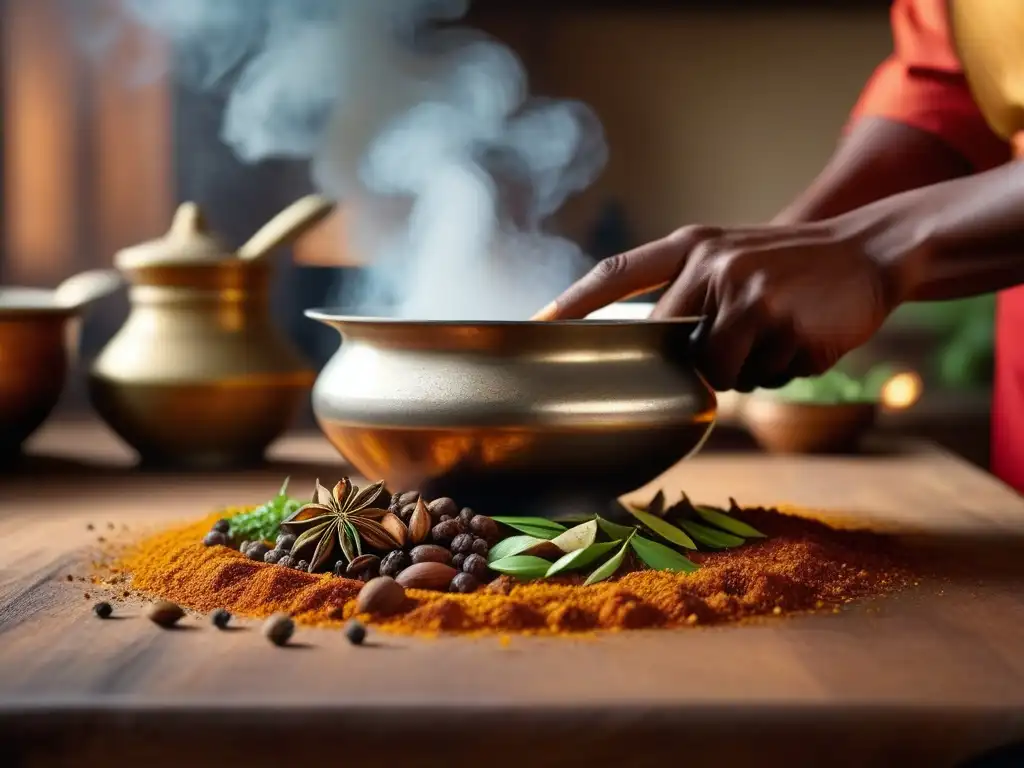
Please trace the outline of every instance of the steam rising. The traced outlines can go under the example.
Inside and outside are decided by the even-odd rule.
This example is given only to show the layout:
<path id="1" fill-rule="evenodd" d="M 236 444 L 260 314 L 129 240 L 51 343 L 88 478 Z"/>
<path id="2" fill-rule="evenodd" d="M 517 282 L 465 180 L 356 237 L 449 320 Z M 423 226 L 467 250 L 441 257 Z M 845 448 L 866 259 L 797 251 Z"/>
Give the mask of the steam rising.
<path id="1" fill-rule="evenodd" d="M 586 264 L 574 243 L 542 231 L 543 222 L 572 194 L 586 188 L 602 170 L 608 154 L 597 117 L 583 104 L 529 99 L 524 69 L 511 50 L 477 32 L 450 24 L 468 11 L 468 0 L 120 0 L 134 20 L 174 40 L 184 69 L 178 74 L 197 88 L 228 90 L 221 137 L 247 163 L 274 157 L 310 158 L 316 185 L 344 204 L 351 247 L 371 264 L 357 294 L 344 297 L 342 302 L 363 312 L 421 319 L 524 319 L 579 274 Z"/>

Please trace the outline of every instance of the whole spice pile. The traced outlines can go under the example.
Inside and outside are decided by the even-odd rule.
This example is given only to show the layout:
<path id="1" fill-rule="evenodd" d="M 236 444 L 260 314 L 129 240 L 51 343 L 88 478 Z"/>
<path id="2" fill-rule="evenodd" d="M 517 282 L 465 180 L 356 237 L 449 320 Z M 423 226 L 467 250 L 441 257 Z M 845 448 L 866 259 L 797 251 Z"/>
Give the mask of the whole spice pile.
<path id="1" fill-rule="evenodd" d="M 412 634 L 459 633 L 572 633 L 603 630 L 704 625 L 796 611 L 831 610 L 854 600 L 884 594 L 908 585 L 913 576 L 897 562 L 885 537 L 870 533 L 835 530 L 822 522 L 773 510 L 732 506 L 728 511 L 693 504 L 686 498 L 667 508 L 660 493 L 645 509 L 628 509 L 632 526 L 595 517 L 570 527 L 538 518 L 492 518 L 461 509 L 450 498 L 428 501 L 415 494 L 386 495 L 380 483 L 360 490 L 344 479 L 329 491 L 318 483 L 313 501 L 305 505 L 281 494 L 262 508 L 218 515 L 150 537 L 126 553 L 117 567 L 131 574 L 134 588 L 203 612 L 222 608 L 234 614 L 264 617 L 280 613 L 306 625 L 337 626 L 354 617 L 388 632 Z M 260 530 L 267 540 L 233 542 L 257 510 L 264 520 L 277 519 Z"/>

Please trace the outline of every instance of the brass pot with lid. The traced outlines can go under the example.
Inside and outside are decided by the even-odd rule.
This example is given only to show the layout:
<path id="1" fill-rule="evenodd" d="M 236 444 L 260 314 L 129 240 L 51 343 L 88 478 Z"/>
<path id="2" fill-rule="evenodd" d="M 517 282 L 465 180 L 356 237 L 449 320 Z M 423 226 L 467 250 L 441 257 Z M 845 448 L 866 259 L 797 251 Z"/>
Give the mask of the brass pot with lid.
<path id="1" fill-rule="evenodd" d="M 144 464 L 190 468 L 243 466 L 259 462 L 268 446 L 289 426 L 315 379 L 315 373 L 271 319 L 269 295 L 272 271 L 267 255 L 321 220 L 333 207 L 325 199 L 310 195 L 287 208 L 234 253 L 208 231 L 198 205 L 186 202 L 178 210 L 167 236 L 117 253 L 114 264 L 129 282 L 130 311 L 126 322 L 93 362 L 89 377 L 90 398 L 97 412 L 119 436 L 139 453 Z"/>

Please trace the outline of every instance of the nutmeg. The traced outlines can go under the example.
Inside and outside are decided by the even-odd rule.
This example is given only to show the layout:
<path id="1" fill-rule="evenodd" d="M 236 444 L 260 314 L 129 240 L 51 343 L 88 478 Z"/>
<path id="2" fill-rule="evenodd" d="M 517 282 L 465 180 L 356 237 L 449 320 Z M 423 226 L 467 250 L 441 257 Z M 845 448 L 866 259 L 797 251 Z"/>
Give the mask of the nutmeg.
<path id="1" fill-rule="evenodd" d="M 396 580 L 398 584 L 407 589 L 440 590 L 447 590 L 453 578 L 458 572 L 451 566 L 438 562 L 421 562 L 408 567 L 400 573 Z"/>
<path id="2" fill-rule="evenodd" d="M 382 576 L 370 580 L 360 591 L 357 600 L 357 613 L 386 614 L 394 612 L 405 602 L 405 591 L 403 587 L 390 577 Z"/>
<path id="3" fill-rule="evenodd" d="M 410 556 L 413 564 L 428 562 L 435 562 L 447 564 L 451 562 L 452 554 L 450 550 L 442 546 L 430 544 L 425 544 L 414 547 L 410 552 Z"/>

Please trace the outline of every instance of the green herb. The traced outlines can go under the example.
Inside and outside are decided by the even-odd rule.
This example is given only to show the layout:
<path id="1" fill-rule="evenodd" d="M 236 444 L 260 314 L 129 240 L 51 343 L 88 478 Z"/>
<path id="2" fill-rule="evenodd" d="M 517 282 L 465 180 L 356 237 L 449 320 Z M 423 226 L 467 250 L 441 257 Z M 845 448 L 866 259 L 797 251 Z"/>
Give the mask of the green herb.
<path id="1" fill-rule="evenodd" d="M 635 526 L 629 526 L 623 525 L 606 520 L 598 515 L 596 519 L 600 528 L 609 538 L 617 540 L 624 540 L 635 532 Z"/>
<path id="2" fill-rule="evenodd" d="M 745 540 L 741 537 L 720 531 L 692 520 L 682 520 L 680 524 L 684 530 L 692 536 L 695 540 L 708 547 L 719 549 L 735 548 L 744 544 Z"/>
<path id="3" fill-rule="evenodd" d="M 587 547 L 566 554 L 553 563 L 546 572 L 545 577 L 549 578 L 564 572 L 584 569 L 597 561 L 610 551 L 621 544 L 620 540 L 594 543 Z"/>
<path id="4" fill-rule="evenodd" d="M 677 527 L 655 516 L 625 504 L 626 510 L 644 525 L 658 535 L 669 542 L 688 549 L 697 549 L 696 545 L 693 540 Z"/>
<path id="5" fill-rule="evenodd" d="M 502 540 L 489 550 L 488 555 L 489 562 L 491 562 L 515 555 L 544 540 L 533 536 L 523 535 L 519 536 L 512 536 Z"/>
<path id="6" fill-rule="evenodd" d="M 706 506 L 694 506 L 696 513 L 708 523 L 732 534 L 746 538 L 765 538 L 765 535 L 745 522 L 738 520 L 722 510 Z"/>
<path id="7" fill-rule="evenodd" d="M 496 521 L 527 535 L 534 536 L 538 538 L 550 540 L 566 530 L 565 526 L 546 518 L 534 517 L 491 517 Z"/>
<path id="8" fill-rule="evenodd" d="M 622 565 L 625 555 L 635 531 L 633 532 L 621 546 L 618 552 L 591 573 L 584 583 L 584 586 L 591 585 L 606 580 L 614 575 Z"/>
<path id="9" fill-rule="evenodd" d="M 518 555 L 508 557 L 489 563 L 489 568 L 494 571 L 524 579 L 535 579 L 544 577 L 551 565 L 548 561 L 538 557 Z"/>
<path id="10" fill-rule="evenodd" d="M 273 541 L 278 536 L 281 522 L 302 506 L 303 502 L 287 496 L 288 477 L 286 478 L 278 493 L 273 499 L 254 509 L 234 516 L 230 520 L 230 536 L 237 544 L 246 541 Z"/>
<path id="11" fill-rule="evenodd" d="M 638 535 L 634 535 L 630 542 L 632 548 L 639 558 L 649 567 L 655 570 L 689 573 L 699 569 L 699 565 L 693 562 L 672 549 L 661 544 Z"/>

